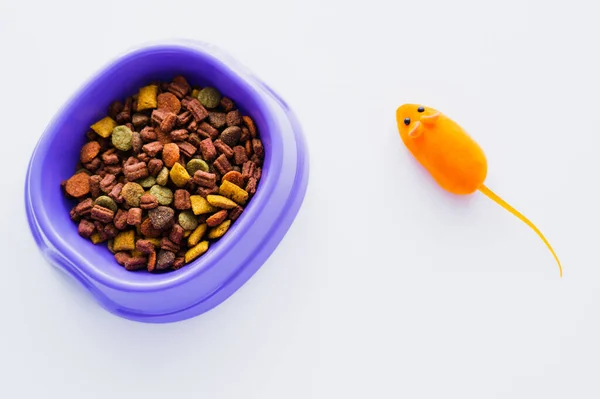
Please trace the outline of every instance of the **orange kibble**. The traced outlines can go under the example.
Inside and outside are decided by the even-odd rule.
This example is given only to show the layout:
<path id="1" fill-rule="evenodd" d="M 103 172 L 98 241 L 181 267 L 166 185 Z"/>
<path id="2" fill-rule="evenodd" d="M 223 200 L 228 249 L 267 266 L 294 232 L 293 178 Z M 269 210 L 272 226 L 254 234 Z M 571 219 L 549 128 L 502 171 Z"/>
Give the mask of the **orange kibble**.
<path id="1" fill-rule="evenodd" d="M 180 157 L 180 150 L 178 146 L 174 143 L 168 143 L 164 145 L 163 150 L 162 156 L 164 164 L 169 168 L 173 167 Z"/>
<path id="2" fill-rule="evenodd" d="M 89 175 L 84 172 L 80 172 L 68 179 L 65 186 L 65 190 L 67 193 L 69 195 L 76 198 L 82 197 L 88 194 L 90 190 L 90 182 Z"/>

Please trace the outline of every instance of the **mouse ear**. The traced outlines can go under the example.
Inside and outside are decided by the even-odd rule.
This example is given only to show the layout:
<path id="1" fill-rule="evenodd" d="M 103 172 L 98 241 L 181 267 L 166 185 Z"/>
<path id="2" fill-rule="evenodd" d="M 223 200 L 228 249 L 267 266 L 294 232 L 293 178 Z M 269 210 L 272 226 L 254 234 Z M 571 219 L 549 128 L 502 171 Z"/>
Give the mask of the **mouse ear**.
<path id="1" fill-rule="evenodd" d="M 409 131 L 408 136 L 413 139 L 421 136 L 423 131 L 422 129 L 422 125 L 420 121 L 417 121 L 414 125 L 412 129 Z"/>
<path id="2" fill-rule="evenodd" d="M 433 125 L 436 123 L 440 116 L 441 115 L 440 112 L 436 112 L 435 114 L 429 115 L 424 115 L 420 117 L 420 120 L 423 124 L 428 125 Z"/>

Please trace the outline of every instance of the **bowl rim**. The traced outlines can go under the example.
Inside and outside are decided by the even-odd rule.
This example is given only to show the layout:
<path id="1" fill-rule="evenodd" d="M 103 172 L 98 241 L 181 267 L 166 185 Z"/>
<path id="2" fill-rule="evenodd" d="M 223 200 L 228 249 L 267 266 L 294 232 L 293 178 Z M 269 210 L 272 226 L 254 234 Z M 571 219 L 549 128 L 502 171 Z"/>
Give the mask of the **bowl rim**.
<path id="1" fill-rule="evenodd" d="M 274 192 L 273 188 L 279 177 L 283 160 L 282 139 L 275 133 L 279 124 L 265 100 L 265 95 L 274 95 L 274 92 L 261 82 L 241 64 L 226 53 L 212 45 L 194 41 L 174 41 L 143 44 L 118 55 L 101 67 L 70 96 L 55 114 L 43 132 L 31 156 L 26 179 L 26 202 L 30 224 L 35 226 L 48 248 L 66 262 L 80 278 L 84 278 L 117 290 L 144 292 L 163 290 L 187 283 L 217 265 L 228 252 L 228 243 L 240 239 L 251 230 L 253 222 L 264 210 Z M 59 134 L 57 127 L 61 125 L 66 117 L 74 111 L 75 105 L 81 96 L 131 59 L 138 56 L 146 56 L 151 53 L 174 52 L 178 51 L 199 54 L 204 62 L 210 63 L 247 92 L 263 116 L 266 126 L 260 130 L 270 132 L 271 150 L 266 154 L 263 172 L 256 194 L 245 209 L 243 215 L 232 226 L 225 236 L 211 246 L 213 250 L 180 269 L 170 273 L 155 275 L 157 279 L 135 282 L 125 279 L 117 278 L 101 269 L 102 261 L 95 267 L 93 260 L 88 261 L 79 254 L 77 247 L 68 243 L 62 239 L 58 230 L 54 229 L 45 207 L 41 205 L 41 196 L 31 192 L 31 182 L 36 180 L 36 168 L 40 167 L 41 159 L 51 143 Z M 275 100 L 281 103 L 281 99 L 276 96 Z"/>

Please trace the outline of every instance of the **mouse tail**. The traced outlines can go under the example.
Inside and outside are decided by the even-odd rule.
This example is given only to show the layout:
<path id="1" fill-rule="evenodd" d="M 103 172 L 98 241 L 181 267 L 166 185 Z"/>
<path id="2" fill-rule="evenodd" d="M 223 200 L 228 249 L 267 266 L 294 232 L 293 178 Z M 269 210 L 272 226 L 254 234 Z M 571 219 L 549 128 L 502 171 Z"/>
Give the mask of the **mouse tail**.
<path id="1" fill-rule="evenodd" d="M 527 218 L 492 191 L 486 186 L 483 183 L 478 189 L 489 198 L 495 202 L 529 226 L 542 240 L 550 251 L 554 257 L 558 265 L 561 278 L 562 276 L 562 266 L 555 252 L 552 247 L 548 241 L 538 228 Z"/>

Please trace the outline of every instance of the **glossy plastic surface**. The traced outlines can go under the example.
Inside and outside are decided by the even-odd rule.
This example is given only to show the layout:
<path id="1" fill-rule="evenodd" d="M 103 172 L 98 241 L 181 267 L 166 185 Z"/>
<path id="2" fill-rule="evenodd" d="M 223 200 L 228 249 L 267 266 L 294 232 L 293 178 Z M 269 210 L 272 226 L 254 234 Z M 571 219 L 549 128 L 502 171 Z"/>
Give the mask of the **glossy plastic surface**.
<path id="1" fill-rule="evenodd" d="M 307 150 L 300 126 L 294 114 L 280 97 L 226 53 L 208 44 L 186 41 L 155 43 L 129 51 L 110 63 L 94 76 L 65 104 L 45 130 L 32 155 L 26 179 L 25 198 L 29 224 L 38 245 L 50 263 L 74 276 L 97 300 L 104 308 L 122 317 L 143 322 L 172 322 L 196 316 L 214 307 L 229 297 L 255 273 L 275 249 L 286 233 L 301 206 L 308 181 L 308 167 Z M 115 262 L 113 255 L 102 245 L 96 246 L 78 235 L 77 225 L 69 219 L 69 211 L 73 204 L 61 193 L 60 182 L 72 176 L 89 126 L 105 115 L 108 105 L 115 99 L 123 99 L 153 79 L 170 79 L 179 74 L 186 76 L 191 84 L 212 85 L 234 100 L 243 113 L 253 116 L 265 146 L 265 160 L 262 177 L 255 195 L 241 216 L 232 226 L 225 236 L 211 246 L 206 254 L 178 271 L 158 275 L 145 272 L 129 272 Z"/>

